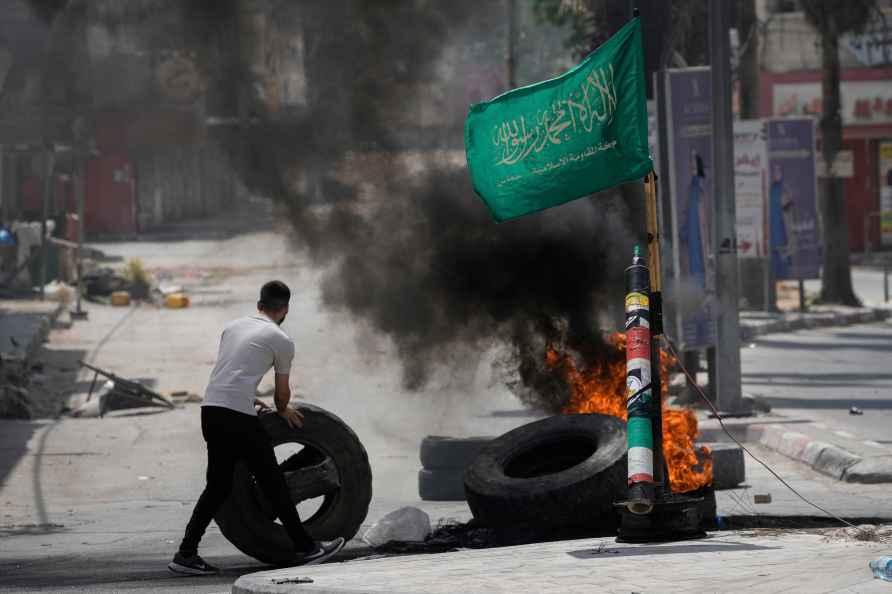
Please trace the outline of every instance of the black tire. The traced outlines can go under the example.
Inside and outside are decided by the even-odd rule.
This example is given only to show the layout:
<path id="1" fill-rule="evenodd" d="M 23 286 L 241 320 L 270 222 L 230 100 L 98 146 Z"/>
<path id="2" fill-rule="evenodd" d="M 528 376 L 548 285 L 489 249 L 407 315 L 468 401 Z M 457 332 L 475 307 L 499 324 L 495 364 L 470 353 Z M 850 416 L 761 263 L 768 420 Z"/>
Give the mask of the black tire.
<path id="1" fill-rule="evenodd" d="M 480 450 L 494 439 L 493 437 L 474 437 L 462 438 L 438 436 L 427 436 L 422 440 L 420 448 L 420 455 L 422 467 L 428 469 L 455 468 L 464 469 L 469 466 Z"/>
<path id="2" fill-rule="evenodd" d="M 336 492 L 326 495 L 320 508 L 310 518 L 302 518 L 304 526 L 315 540 L 330 540 L 340 536 L 349 541 L 356 534 L 366 517 L 372 494 L 372 475 L 366 451 L 356 435 L 341 419 L 331 413 L 313 405 L 301 404 L 299 408 L 304 416 L 304 428 L 292 430 L 278 414 L 262 414 L 260 419 L 274 446 L 286 443 L 300 443 L 312 454 L 330 457 L 338 471 L 340 487 Z M 265 563 L 286 564 L 293 560 L 293 546 L 284 528 L 264 511 L 267 507 L 246 466 L 240 462 L 236 468 L 232 492 L 214 518 L 225 537 L 244 553 Z"/>
<path id="3" fill-rule="evenodd" d="M 464 501 L 466 497 L 464 486 L 464 469 L 439 469 L 435 470 L 421 469 L 418 476 L 420 499 L 427 501 Z"/>
<path id="4" fill-rule="evenodd" d="M 495 527 L 537 526 L 556 531 L 567 529 L 602 528 L 615 525 L 616 519 L 613 503 L 625 494 L 627 468 L 625 423 L 616 417 L 594 414 L 554 416 L 522 426 L 503 435 L 484 448 L 465 472 L 465 487 L 468 504 L 475 518 L 483 525 Z"/>

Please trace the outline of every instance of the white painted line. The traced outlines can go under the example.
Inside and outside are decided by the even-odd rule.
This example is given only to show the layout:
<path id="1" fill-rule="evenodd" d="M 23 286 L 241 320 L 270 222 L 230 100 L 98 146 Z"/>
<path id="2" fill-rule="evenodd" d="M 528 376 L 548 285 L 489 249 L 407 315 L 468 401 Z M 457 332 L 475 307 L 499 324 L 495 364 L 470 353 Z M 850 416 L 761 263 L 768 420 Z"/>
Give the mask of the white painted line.
<path id="1" fill-rule="evenodd" d="M 840 430 L 836 431 L 834 431 L 834 434 L 838 435 L 838 436 L 849 439 L 856 439 L 855 435 L 852 434 L 848 432 Z"/>
<path id="2" fill-rule="evenodd" d="M 870 440 L 866 440 L 862 442 L 865 443 L 863 444 L 873 447 L 883 449 L 888 449 L 884 445 L 875 441 Z"/>

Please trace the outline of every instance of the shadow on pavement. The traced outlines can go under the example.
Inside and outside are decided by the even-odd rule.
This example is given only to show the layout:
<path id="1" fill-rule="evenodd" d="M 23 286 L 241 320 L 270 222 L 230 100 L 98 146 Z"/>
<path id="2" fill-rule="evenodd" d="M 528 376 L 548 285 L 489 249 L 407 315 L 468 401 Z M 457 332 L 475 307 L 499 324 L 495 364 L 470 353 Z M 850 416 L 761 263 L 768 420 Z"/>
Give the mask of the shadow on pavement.
<path id="1" fill-rule="evenodd" d="M 599 548 L 570 551 L 566 554 L 579 559 L 608 558 L 619 556 L 643 556 L 677 554 L 686 554 L 720 552 L 770 550 L 781 548 L 741 543 L 722 541 L 701 544 L 701 540 L 695 544 L 687 544 L 692 541 L 686 541 L 686 543 L 668 544 L 657 544 L 650 546 L 643 546 L 611 545 Z"/>
<path id="2" fill-rule="evenodd" d="M 216 587 L 212 591 L 228 591 L 232 583 L 242 575 L 270 569 L 270 566 L 253 563 L 245 563 L 246 557 L 219 558 L 207 559 L 221 568 L 221 574 L 214 576 L 186 577 L 172 574 L 165 568 L 170 558 L 157 556 L 150 558 L 134 558 L 123 551 L 116 555 L 88 556 L 72 555 L 45 557 L 38 560 L 31 558 L 6 558 L 0 561 L 0 573 L 3 577 L 1 589 L 9 589 L 14 591 L 31 590 L 57 590 L 65 588 L 87 587 L 84 591 L 109 591 L 142 590 L 149 592 L 198 592 L 200 587 Z"/>
<path id="3" fill-rule="evenodd" d="M 878 340 L 880 337 L 857 336 L 852 339 L 839 342 L 830 342 L 825 340 L 821 342 L 782 340 L 759 338 L 755 341 L 757 347 L 764 347 L 786 350 L 821 351 L 862 350 L 874 352 L 892 352 L 892 345 L 887 336 L 885 341 Z"/>
<path id="4" fill-rule="evenodd" d="M 847 410 L 854 406 L 866 410 L 888 410 L 892 409 L 892 400 L 888 399 L 830 398 L 823 399 L 819 398 L 810 399 L 806 398 L 789 398 L 765 396 L 763 394 L 762 398 L 775 408 L 818 409 L 826 409 Z"/>

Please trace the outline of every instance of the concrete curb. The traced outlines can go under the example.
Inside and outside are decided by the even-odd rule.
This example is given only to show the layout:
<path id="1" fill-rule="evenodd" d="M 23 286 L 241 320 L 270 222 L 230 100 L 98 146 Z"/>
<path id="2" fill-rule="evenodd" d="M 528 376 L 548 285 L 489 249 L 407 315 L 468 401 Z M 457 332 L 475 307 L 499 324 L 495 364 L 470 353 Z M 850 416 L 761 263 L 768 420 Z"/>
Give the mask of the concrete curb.
<path id="1" fill-rule="evenodd" d="M 753 425 L 746 428 L 746 440 L 757 442 L 790 458 L 806 464 L 818 472 L 839 480 L 856 483 L 881 483 L 892 482 L 892 456 L 881 456 L 864 458 L 839 447 L 812 438 L 805 434 L 790 430 L 781 425 Z"/>
<path id="2" fill-rule="evenodd" d="M 55 304 L 49 311 L 39 312 L 26 312 L 23 317 L 27 318 L 26 321 L 20 322 L 25 327 L 20 331 L 12 334 L 20 343 L 8 356 L 23 359 L 27 364 L 35 357 L 41 346 L 48 340 L 49 334 L 55 323 L 65 310 L 66 304 L 63 300 Z"/>
<path id="3" fill-rule="evenodd" d="M 743 341 L 768 334 L 816 328 L 844 326 L 885 320 L 892 315 L 892 311 L 885 308 L 854 308 L 847 310 L 820 310 L 809 313 L 796 313 L 786 314 L 779 319 L 775 319 L 764 322 L 756 320 L 741 320 L 740 334 Z"/>

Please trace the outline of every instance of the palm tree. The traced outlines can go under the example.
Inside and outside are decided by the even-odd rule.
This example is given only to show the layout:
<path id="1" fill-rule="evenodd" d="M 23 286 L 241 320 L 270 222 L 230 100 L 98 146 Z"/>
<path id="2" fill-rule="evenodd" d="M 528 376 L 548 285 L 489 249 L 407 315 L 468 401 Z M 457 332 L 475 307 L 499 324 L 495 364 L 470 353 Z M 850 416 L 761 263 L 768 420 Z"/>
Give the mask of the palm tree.
<path id="1" fill-rule="evenodd" d="M 840 89 L 839 39 L 841 35 L 862 30 L 876 9 L 876 0 L 801 0 L 801 6 L 807 20 L 820 34 L 823 79 L 822 84 L 822 115 L 820 121 L 822 151 L 828 172 L 832 172 L 832 166 L 840 150 L 842 141 L 842 127 Z M 852 285 L 847 217 L 843 188 L 843 179 L 836 177 L 827 177 L 820 180 L 819 210 L 822 222 L 823 242 L 823 260 L 821 301 L 849 305 L 860 304 Z"/>

